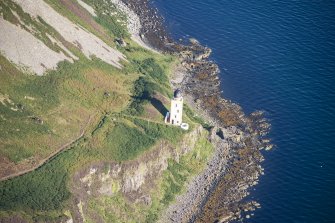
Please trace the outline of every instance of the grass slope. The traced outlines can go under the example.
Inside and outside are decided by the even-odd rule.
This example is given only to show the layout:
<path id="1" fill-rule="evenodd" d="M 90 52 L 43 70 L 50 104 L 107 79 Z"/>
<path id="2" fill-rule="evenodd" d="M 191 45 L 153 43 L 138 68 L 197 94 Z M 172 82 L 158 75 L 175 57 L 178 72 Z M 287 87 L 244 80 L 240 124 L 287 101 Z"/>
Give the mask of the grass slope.
<path id="1" fill-rule="evenodd" d="M 173 56 L 157 54 L 142 48 L 130 40 L 124 25 L 125 17 L 110 3 L 100 0 L 85 0 L 96 9 L 98 17 L 93 18 L 86 15 L 74 0 L 68 1 L 65 5 L 64 1 L 45 0 L 59 12 L 98 36 L 111 46 L 116 47 L 113 41 L 115 37 L 123 37 L 128 43 L 127 47 L 118 48 L 127 58 L 128 62 L 124 62 L 124 67 L 120 70 L 94 57 L 90 60 L 85 58 L 78 49 L 68 44 L 64 44 L 80 59 L 74 63 L 64 62 L 59 63 L 57 70 L 50 71 L 42 77 L 29 75 L 17 68 L 0 54 L 0 156 L 10 163 L 20 164 L 45 157 L 60 146 L 76 137 L 90 116 L 95 116 L 84 136 L 44 165 L 32 172 L 10 180 L 0 182 L 0 221 L 8 216 L 18 214 L 27 220 L 33 222 L 55 221 L 67 217 L 72 195 L 69 190 L 70 178 L 73 173 L 92 162 L 113 160 L 121 162 L 136 158 L 161 140 L 167 140 L 176 146 L 185 132 L 178 128 L 165 125 L 163 121 L 164 116 L 157 106 L 168 107 L 169 105 L 157 98 L 167 99 L 172 96 L 169 84 L 169 75 L 177 60 Z M 153 201 L 150 207 L 128 204 L 121 195 L 92 199 L 89 205 L 107 222 L 135 222 L 139 219 L 150 222 L 156 219 L 163 208 L 174 199 L 175 194 L 180 193 L 188 179 L 199 171 L 199 168 L 210 155 L 212 149 L 205 136 L 197 142 L 197 147 L 178 162 L 171 161 L 158 186 L 152 193 Z M 0 2 L 1 13 L 6 12 L 6 18 L 13 23 L 17 22 L 9 10 L 14 11 L 29 24 L 40 31 L 39 37 L 49 47 L 56 47 L 43 38 L 47 33 L 56 38 L 61 39 L 53 29 L 38 19 L 33 19 L 10 1 Z M 185 118 L 193 127 L 195 123 L 204 123 L 186 108 Z M 155 117 L 147 116 L 154 111 Z M 110 209 L 115 210 L 111 214 Z"/>

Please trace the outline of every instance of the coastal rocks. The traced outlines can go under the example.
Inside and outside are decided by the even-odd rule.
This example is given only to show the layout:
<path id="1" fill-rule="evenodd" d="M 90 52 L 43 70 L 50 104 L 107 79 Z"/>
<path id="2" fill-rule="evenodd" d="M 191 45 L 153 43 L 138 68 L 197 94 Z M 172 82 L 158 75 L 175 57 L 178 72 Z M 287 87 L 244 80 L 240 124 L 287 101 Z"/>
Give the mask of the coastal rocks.
<path id="1" fill-rule="evenodd" d="M 116 38 L 115 41 L 118 45 L 122 47 L 126 47 L 127 45 L 127 43 L 121 38 Z"/>
<path id="2" fill-rule="evenodd" d="M 194 38 L 189 38 L 189 42 L 194 45 L 200 45 L 200 42 Z"/>
<path id="3" fill-rule="evenodd" d="M 40 117 L 34 116 L 30 118 L 34 121 L 32 122 L 35 122 L 37 124 L 43 124 L 44 122 Z"/>
<path id="4" fill-rule="evenodd" d="M 168 51 L 169 47 L 168 48 L 168 43 L 172 41 L 167 33 L 165 28 L 163 24 L 163 19 L 160 15 L 155 8 L 151 7 L 149 0 L 138 1 L 136 0 L 114 0 L 112 1 L 122 2 L 131 12 L 136 14 L 138 18 L 138 22 L 141 26 L 137 25 L 141 38 L 144 42 L 148 44 L 154 48 L 163 51 Z"/>
<path id="5" fill-rule="evenodd" d="M 128 31 L 130 34 L 133 41 L 142 46 L 142 47 L 147 49 L 152 50 L 151 48 L 147 46 L 147 42 L 144 37 L 142 31 L 142 26 L 141 21 L 139 15 L 132 10 L 129 6 L 128 2 L 124 2 L 120 0 L 111 0 L 111 1 L 116 7 L 119 10 L 126 15 L 127 15 L 127 27 Z M 120 46 L 125 47 L 127 44 L 120 39 L 118 39 L 122 41 L 116 41 Z"/>
<path id="6" fill-rule="evenodd" d="M 259 205 L 253 201 L 240 202 L 242 199 L 249 195 L 248 189 L 258 183 L 259 176 L 265 172 L 259 164 L 265 159 L 259 151 L 263 148 L 270 148 L 271 144 L 269 139 L 262 138 L 269 132 L 270 127 L 262 112 L 258 111 L 246 116 L 240 106 L 221 97 L 220 81 L 218 75 L 220 71 L 217 65 L 208 59 L 211 51 L 204 47 L 196 40 L 190 40 L 190 45 L 182 45 L 178 43 L 170 44 L 170 49 L 180 58 L 181 62 L 177 75 L 171 82 L 175 88 L 182 88 L 185 100 L 211 127 L 209 139 L 215 145 L 216 151 L 212 160 L 208 163 L 203 175 L 198 176 L 190 184 L 186 193 L 178 197 L 176 203 L 168 208 L 162 220 L 166 222 L 227 222 L 244 218 L 244 212 L 255 210 Z M 222 148 L 226 148 L 224 153 Z"/>

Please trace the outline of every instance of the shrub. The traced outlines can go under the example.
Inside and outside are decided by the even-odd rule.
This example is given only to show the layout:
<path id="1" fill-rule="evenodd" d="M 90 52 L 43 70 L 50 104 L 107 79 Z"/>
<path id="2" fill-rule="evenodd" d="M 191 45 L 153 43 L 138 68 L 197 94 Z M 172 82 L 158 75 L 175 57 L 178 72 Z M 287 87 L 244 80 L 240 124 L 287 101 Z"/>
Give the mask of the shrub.
<path id="1" fill-rule="evenodd" d="M 134 82 L 133 96 L 139 99 L 144 100 L 149 100 L 152 96 L 156 88 L 155 84 L 151 82 L 146 80 L 144 77 L 140 77 L 139 79 Z"/>
<path id="2" fill-rule="evenodd" d="M 148 58 L 141 61 L 137 60 L 134 60 L 132 61 L 137 67 L 138 72 L 143 73 L 141 74 L 147 75 L 152 78 L 159 83 L 163 85 L 166 85 L 168 82 L 168 78 L 164 70 L 155 60 L 154 58 Z"/>
<path id="3" fill-rule="evenodd" d="M 145 150 L 151 147 L 155 142 L 155 140 L 142 132 L 138 129 L 127 125 L 123 123 L 118 123 L 112 130 L 107 133 L 107 138 L 108 146 L 111 151 L 115 155 L 115 159 L 120 161 L 132 159 Z"/>
<path id="4" fill-rule="evenodd" d="M 9 180 L 0 183 L 0 210 L 10 210 L 27 209 L 39 211 L 43 211 L 59 209 L 62 205 L 62 202 L 69 198 L 70 194 L 66 188 L 67 172 L 60 166 L 55 167 L 56 162 L 52 162 L 45 165 L 38 170 L 22 176 Z"/>
<path id="5" fill-rule="evenodd" d="M 103 26 L 115 36 L 117 37 L 124 38 L 129 36 L 127 29 L 119 23 L 118 24 L 117 19 L 115 16 L 113 17 L 110 16 L 102 13 L 98 13 L 98 17 L 95 18 L 96 21 Z"/>
<path id="6" fill-rule="evenodd" d="M 153 138 L 158 139 L 162 138 L 168 140 L 173 143 L 177 143 L 181 138 L 183 136 L 184 132 L 181 128 L 170 126 L 163 124 L 154 123 L 139 119 L 134 119 L 133 122 L 144 130 L 146 134 Z"/>
<path id="7" fill-rule="evenodd" d="M 157 88 L 155 84 L 146 80 L 146 78 L 142 77 L 139 78 L 139 79 L 134 82 L 133 93 L 133 99 L 127 111 L 130 115 L 142 115 L 144 111 L 143 105 L 149 101 L 152 97 L 154 93 L 154 92 Z"/>

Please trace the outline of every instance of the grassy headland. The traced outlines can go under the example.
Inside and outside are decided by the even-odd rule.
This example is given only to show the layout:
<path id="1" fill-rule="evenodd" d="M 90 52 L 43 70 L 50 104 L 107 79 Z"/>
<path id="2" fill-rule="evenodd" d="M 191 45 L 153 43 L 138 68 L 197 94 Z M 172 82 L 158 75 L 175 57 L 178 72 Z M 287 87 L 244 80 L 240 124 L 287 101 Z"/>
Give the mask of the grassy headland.
<path id="1" fill-rule="evenodd" d="M 84 131 L 84 135 L 64 150 L 36 170 L 15 178 L 0 182 L 0 220 L 17 215 L 29 222 L 45 222 L 66 219 L 73 201 L 73 195 L 71 189 L 71 178 L 73 174 L 91 163 L 107 161 L 123 162 L 136 159 L 163 140 L 176 147 L 186 133 L 178 128 L 165 125 L 163 119 L 168 106 L 172 91 L 169 84 L 169 76 L 177 61 L 174 56 L 158 54 L 143 48 L 131 40 L 125 26 L 126 17 L 111 4 L 101 0 L 90 0 L 84 1 L 96 9 L 97 17 L 91 17 L 74 1 L 65 2 L 48 0 L 46 2 L 62 15 L 93 33 L 110 46 L 116 48 L 126 56 L 127 60 L 122 62 L 123 68 L 118 69 L 94 57 L 87 59 L 78 48 L 67 42 L 51 27 L 40 18 L 33 18 L 12 1 L 0 2 L 1 13 L 4 19 L 14 23 L 20 21 L 38 31 L 34 34 L 49 47 L 57 51 L 62 50 L 48 40 L 47 34 L 62 41 L 73 54 L 80 58 L 73 63 L 60 61 L 56 70 L 51 70 L 41 77 L 29 74 L 18 68 L 0 54 L 0 141 L 1 175 L 5 176 L 9 167 L 12 173 L 19 169 L 30 168 L 66 143 L 78 137 L 79 132 Z M 205 135 L 197 141 L 195 149 L 181 157 L 179 162 L 170 159 L 167 169 L 152 191 L 152 203 L 149 207 L 141 204 L 130 204 L 120 191 L 113 196 L 93 197 L 88 201 L 88 210 L 96 210 L 96 214 L 106 222 L 138 221 L 155 221 L 161 210 L 173 200 L 175 195 L 181 192 L 184 184 L 189 178 L 200 170 L 204 160 L 210 156 L 212 149 Z M 193 127 L 204 122 L 195 118 L 191 110 L 187 108 L 184 117 Z M 127 44 L 126 48 L 115 44 L 114 38 L 123 38 Z M 85 221 L 90 222 L 95 220 L 88 215 Z M 93 119 L 88 124 L 87 119 Z"/>

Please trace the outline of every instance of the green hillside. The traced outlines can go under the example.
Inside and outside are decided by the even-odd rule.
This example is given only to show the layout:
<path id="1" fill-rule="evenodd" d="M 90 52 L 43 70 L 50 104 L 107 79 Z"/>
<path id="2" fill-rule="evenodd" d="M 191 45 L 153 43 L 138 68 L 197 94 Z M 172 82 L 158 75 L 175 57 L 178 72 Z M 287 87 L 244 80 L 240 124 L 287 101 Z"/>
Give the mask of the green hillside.
<path id="1" fill-rule="evenodd" d="M 0 11 L 3 19 L 13 24 L 21 24 L 22 29 L 35 29 L 34 35 L 48 47 L 58 52 L 69 53 L 47 39 L 48 34 L 63 43 L 72 54 L 79 58 L 72 63 L 68 61 L 59 62 L 56 70 L 49 70 L 42 76 L 36 76 L 19 67 L 0 53 L 0 158 L 0 173 L 5 177 L 34 167 L 52 154 L 57 154 L 40 167 L 24 175 L 0 182 L 0 222 L 5 222 L 17 218 L 24 222 L 65 222 L 77 215 L 82 217 L 77 221 L 90 222 L 151 222 L 156 220 L 163 209 L 172 202 L 176 194 L 180 193 L 189 178 L 200 171 L 203 161 L 210 157 L 213 148 L 208 141 L 206 132 L 202 132 L 191 151 L 182 155 L 178 163 L 173 157 L 169 158 L 168 167 L 162 174 L 153 177 L 155 183 L 145 188 L 152 198 L 150 204 L 134 203 L 122 192 L 117 183 L 113 186 L 114 195 L 88 196 L 79 201 L 78 193 L 74 174 L 95 163 L 112 162 L 118 163 L 143 162 L 144 157 L 163 144 L 180 151 L 180 145 L 191 132 L 200 125 L 201 121 L 193 117 L 192 111 L 187 108 L 184 119 L 191 125 L 191 129 L 187 131 L 164 124 L 164 114 L 170 106 L 169 102 L 172 92 L 169 82 L 169 76 L 178 62 L 174 56 L 155 53 L 136 44 L 131 38 L 124 23 L 128 19 L 113 4 L 100 0 L 86 0 L 96 11 L 97 17 L 87 17 L 87 12 L 74 0 L 68 1 L 67 5 L 62 1 L 46 0 L 57 12 L 94 34 L 111 47 L 121 52 L 127 59 L 121 61 L 123 68 L 119 69 L 96 57 L 86 58 L 79 48 L 68 42 L 52 27 L 40 18 L 36 18 L 24 12 L 22 8 L 11 0 L 0 1 Z M 116 44 L 114 38 L 123 38 L 127 45 L 123 47 Z"/>

